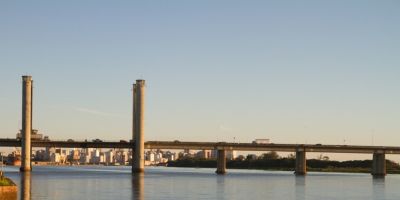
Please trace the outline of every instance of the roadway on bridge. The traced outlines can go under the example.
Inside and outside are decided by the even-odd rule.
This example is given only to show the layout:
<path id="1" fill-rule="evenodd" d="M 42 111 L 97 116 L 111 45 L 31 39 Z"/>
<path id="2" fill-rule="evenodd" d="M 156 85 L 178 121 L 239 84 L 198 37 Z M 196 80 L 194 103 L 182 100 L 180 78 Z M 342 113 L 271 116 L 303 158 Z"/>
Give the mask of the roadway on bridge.
<path id="1" fill-rule="evenodd" d="M 290 152 L 294 152 L 300 150 L 308 152 L 340 153 L 355 153 L 370 154 L 378 152 L 378 153 L 395 154 L 400 154 L 400 147 L 384 146 L 367 146 L 345 145 L 325 145 L 317 144 L 313 145 L 307 144 L 265 144 L 243 143 L 208 142 L 194 142 L 172 141 L 147 141 L 145 144 L 145 149 L 180 149 L 203 150 L 211 150 L 218 149 L 242 151 L 267 151 Z M 127 149 L 135 147 L 133 143 L 122 141 L 117 142 L 101 141 L 103 142 L 95 141 L 38 141 L 32 140 L 32 147 L 48 147 L 71 148 L 123 148 Z M 0 147 L 21 147 L 21 141 L 16 139 L 0 139 Z"/>

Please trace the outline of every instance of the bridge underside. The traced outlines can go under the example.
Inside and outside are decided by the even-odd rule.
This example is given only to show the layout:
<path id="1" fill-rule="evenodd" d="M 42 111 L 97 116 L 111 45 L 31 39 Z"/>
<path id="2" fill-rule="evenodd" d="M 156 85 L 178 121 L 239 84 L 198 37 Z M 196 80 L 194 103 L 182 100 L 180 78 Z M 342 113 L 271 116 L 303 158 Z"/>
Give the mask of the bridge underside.
<path id="1" fill-rule="evenodd" d="M 180 142 L 158 141 L 149 141 L 144 143 L 144 149 L 181 149 L 204 150 L 213 150 L 217 149 L 241 151 L 266 151 L 289 152 L 296 152 L 298 148 L 302 148 L 306 152 L 337 153 L 371 154 L 378 152 L 386 154 L 400 154 L 400 147 L 376 146 L 361 146 L 339 145 L 316 145 L 294 144 L 263 144 L 241 143 L 226 143 L 204 142 Z M 32 140 L 32 147 L 49 147 L 72 148 L 121 148 L 130 149 L 135 147 L 135 144 L 130 142 L 103 142 L 81 141 L 68 142 L 66 141 L 38 141 Z M 16 139 L 0 139 L 0 147 L 21 147 L 21 141 Z"/>

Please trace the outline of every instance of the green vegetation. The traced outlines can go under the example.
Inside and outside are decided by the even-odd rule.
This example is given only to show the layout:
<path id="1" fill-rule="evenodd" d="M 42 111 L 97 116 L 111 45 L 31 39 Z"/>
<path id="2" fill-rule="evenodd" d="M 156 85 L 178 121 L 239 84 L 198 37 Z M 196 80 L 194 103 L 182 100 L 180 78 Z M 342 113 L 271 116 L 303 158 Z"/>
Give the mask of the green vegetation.
<path id="1" fill-rule="evenodd" d="M 15 186 L 15 183 L 10 179 L 3 176 L 4 177 L 0 177 L 0 186 Z"/>
<path id="2" fill-rule="evenodd" d="M 284 157 L 285 158 L 279 157 L 276 153 L 272 152 L 255 158 L 248 156 L 245 158 L 242 156 L 235 160 L 227 160 L 227 169 L 250 169 L 269 170 L 290 171 L 294 171 L 295 164 L 295 160 L 294 156 Z M 322 157 L 319 159 L 307 159 L 307 171 L 332 172 L 366 173 L 371 173 L 372 160 L 362 160 L 340 161 L 332 161 L 327 157 Z M 216 168 L 217 164 L 215 159 L 206 159 L 185 157 L 177 160 L 168 162 L 168 167 L 188 167 L 211 168 Z M 400 165 L 390 160 L 386 160 L 387 173 L 392 173 L 400 174 Z"/>

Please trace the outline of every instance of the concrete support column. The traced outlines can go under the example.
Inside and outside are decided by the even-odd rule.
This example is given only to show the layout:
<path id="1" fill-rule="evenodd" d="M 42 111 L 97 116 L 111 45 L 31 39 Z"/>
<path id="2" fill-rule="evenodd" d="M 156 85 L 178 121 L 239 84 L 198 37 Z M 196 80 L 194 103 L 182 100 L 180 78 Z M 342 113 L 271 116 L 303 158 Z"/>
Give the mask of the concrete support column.
<path id="1" fill-rule="evenodd" d="M 373 155 L 372 171 L 372 175 L 375 176 L 379 177 L 380 176 L 385 176 L 386 174 L 386 164 L 385 153 L 381 152 L 375 152 Z"/>
<path id="2" fill-rule="evenodd" d="M 305 175 L 307 173 L 306 168 L 306 151 L 305 153 L 304 149 L 297 149 L 296 152 L 295 173 L 297 175 Z"/>
<path id="3" fill-rule="evenodd" d="M 22 157 L 20 171 L 31 171 L 31 144 L 32 122 L 32 77 L 30 76 L 23 76 L 22 78 L 23 82 L 22 89 L 22 118 L 21 141 L 21 145 L 22 149 L 21 156 Z"/>
<path id="4" fill-rule="evenodd" d="M 144 172 L 144 132 L 145 124 L 144 120 L 145 102 L 145 80 L 136 80 L 136 84 L 134 85 L 135 87 L 133 91 L 134 93 L 134 117 L 133 115 L 134 121 L 134 128 L 133 126 L 134 134 L 134 142 L 135 146 L 133 159 L 132 172 L 135 173 L 140 173 Z"/>
<path id="5" fill-rule="evenodd" d="M 132 141 L 135 141 L 136 127 L 136 84 L 133 84 L 132 95 Z M 132 150 L 134 150 L 133 148 Z"/>
<path id="6" fill-rule="evenodd" d="M 217 168 L 216 173 L 219 174 L 225 174 L 226 172 L 226 154 L 225 150 L 218 150 L 217 153 Z"/>

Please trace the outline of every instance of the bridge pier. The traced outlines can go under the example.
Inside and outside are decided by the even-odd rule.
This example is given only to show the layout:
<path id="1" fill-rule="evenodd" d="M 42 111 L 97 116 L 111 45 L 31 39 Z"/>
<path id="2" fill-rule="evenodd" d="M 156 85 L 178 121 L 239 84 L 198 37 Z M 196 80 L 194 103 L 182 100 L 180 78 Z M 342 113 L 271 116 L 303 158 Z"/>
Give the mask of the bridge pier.
<path id="1" fill-rule="evenodd" d="M 372 171 L 372 175 L 375 177 L 384 177 L 386 174 L 386 164 L 385 153 L 383 152 L 375 152 L 373 155 Z"/>
<path id="2" fill-rule="evenodd" d="M 31 171 L 31 144 L 32 122 L 32 77 L 30 76 L 22 76 L 23 83 L 22 88 L 22 118 L 21 141 L 21 164 L 20 171 Z"/>
<path id="3" fill-rule="evenodd" d="M 226 173 L 226 154 L 225 150 L 217 150 L 217 168 L 216 172 L 217 174 L 221 174 L 221 175 Z"/>
<path id="4" fill-rule="evenodd" d="M 136 80 L 136 84 L 134 84 L 133 93 L 134 100 L 133 107 L 133 132 L 134 130 L 133 136 L 133 140 L 135 145 L 135 149 L 133 149 L 134 154 L 133 157 L 132 169 L 132 173 L 144 173 L 144 130 L 145 126 L 144 121 L 144 117 L 145 105 L 144 107 L 145 99 L 145 80 Z"/>
<path id="5" fill-rule="evenodd" d="M 295 174 L 298 175 L 305 175 L 307 173 L 306 168 L 306 153 L 304 149 L 302 148 L 298 148 L 296 151 L 296 155 L 295 170 Z"/>

